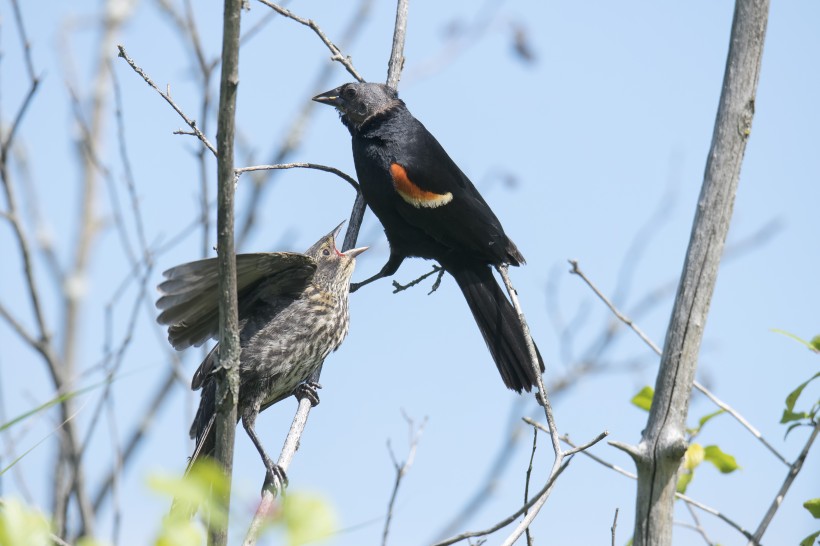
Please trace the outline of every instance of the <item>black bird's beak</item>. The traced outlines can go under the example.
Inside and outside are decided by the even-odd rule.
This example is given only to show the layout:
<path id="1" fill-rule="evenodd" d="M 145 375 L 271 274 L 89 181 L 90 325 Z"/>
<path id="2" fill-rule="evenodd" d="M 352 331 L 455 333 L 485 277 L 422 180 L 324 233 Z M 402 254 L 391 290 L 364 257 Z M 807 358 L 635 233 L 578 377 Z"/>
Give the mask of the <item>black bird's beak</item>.
<path id="1" fill-rule="evenodd" d="M 338 108 L 342 105 L 342 101 L 340 97 L 340 88 L 336 88 L 320 94 L 312 98 L 312 100 L 320 103 L 330 105 Z"/>

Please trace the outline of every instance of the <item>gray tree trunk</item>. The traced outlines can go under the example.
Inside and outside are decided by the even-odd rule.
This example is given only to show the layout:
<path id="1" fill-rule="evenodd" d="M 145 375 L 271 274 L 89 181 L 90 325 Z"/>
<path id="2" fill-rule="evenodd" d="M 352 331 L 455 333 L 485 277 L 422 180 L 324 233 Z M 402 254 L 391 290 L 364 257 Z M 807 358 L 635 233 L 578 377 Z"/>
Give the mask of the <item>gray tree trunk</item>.
<path id="1" fill-rule="evenodd" d="M 750 134 L 768 14 L 769 0 L 737 0 L 735 8 L 728 55 L 717 116 L 691 236 L 661 359 L 652 406 L 641 442 L 637 446 L 617 445 L 633 456 L 638 472 L 638 489 L 634 535 L 634 546 L 671 546 L 674 500 L 678 469 L 686 449 L 685 422 L 704 328 L 732 213 L 734 199 L 747 140 Z"/>

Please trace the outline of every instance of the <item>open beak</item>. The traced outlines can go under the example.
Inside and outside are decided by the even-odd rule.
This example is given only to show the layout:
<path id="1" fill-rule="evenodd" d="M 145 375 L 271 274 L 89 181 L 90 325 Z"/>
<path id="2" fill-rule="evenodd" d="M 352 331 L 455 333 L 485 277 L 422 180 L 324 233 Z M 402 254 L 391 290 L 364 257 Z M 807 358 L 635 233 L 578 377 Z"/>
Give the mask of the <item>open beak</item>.
<path id="1" fill-rule="evenodd" d="M 340 96 L 340 88 L 336 88 L 320 94 L 312 98 L 312 100 L 320 103 L 325 104 L 336 107 L 339 107 L 342 103 Z"/>
<path id="2" fill-rule="evenodd" d="M 370 247 L 364 246 L 366 247 L 361 247 L 353 249 L 351 249 L 347 251 L 342 253 L 343 255 L 347 257 L 354 258 L 368 249 Z"/>
<path id="3" fill-rule="evenodd" d="M 338 253 L 347 257 L 354 258 L 369 248 L 370 247 L 361 247 L 359 248 L 351 249 L 345 252 Z M 342 227 L 346 222 L 343 221 L 331 232 L 334 242 L 340 232 Z"/>

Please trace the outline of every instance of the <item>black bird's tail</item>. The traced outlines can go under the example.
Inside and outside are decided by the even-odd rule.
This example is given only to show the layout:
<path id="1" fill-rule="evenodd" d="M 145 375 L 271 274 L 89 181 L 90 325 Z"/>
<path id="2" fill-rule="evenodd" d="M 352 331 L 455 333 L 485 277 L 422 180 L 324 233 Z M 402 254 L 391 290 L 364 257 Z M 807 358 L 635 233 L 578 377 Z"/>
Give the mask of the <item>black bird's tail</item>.
<path id="1" fill-rule="evenodd" d="M 536 380 L 531 364 L 523 330 L 516 312 L 496 280 L 489 266 L 480 263 L 465 267 L 445 267 L 453 276 L 460 287 L 506 386 L 518 392 L 523 390 L 530 391 Z M 536 345 L 536 351 L 541 371 L 545 369 L 541 355 Z"/>
<path id="2" fill-rule="evenodd" d="M 207 378 L 203 384 L 199 406 L 189 432 L 191 438 L 195 440 L 195 448 L 193 453 L 190 458 L 186 473 L 195 462 L 205 456 L 213 457 L 215 453 L 216 441 L 216 433 L 214 425 L 216 412 L 215 404 L 216 394 L 216 381 L 212 378 Z"/>

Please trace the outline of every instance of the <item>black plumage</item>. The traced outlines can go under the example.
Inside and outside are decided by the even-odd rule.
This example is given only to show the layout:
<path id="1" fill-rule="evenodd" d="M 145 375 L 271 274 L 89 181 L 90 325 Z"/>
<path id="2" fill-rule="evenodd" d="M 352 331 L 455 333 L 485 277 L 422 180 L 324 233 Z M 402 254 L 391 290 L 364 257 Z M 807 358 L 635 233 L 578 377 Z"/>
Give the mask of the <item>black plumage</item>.
<path id="1" fill-rule="evenodd" d="M 437 260 L 457 281 L 507 387 L 517 391 L 528 390 L 536 383 L 523 331 L 516 313 L 493 276 L 490 266 L 506 264 L 521 265 L 525 258 L 504 231 L 498 219 L 475 187 L 429 131 L 410 112 L 394 90 L 382 84 L 366 83 L 349 83 L 314 97 L 316 101 L 336 107 L 351 135 L 354 162 L 365 201 L 381 222 L 390 245 L 390 257 L 380 272 L 354 288 L 395 273 L 406 257 L 419 257 Z M 543 371 L 543 361 L 538 353 L 539 363 Z"/>

